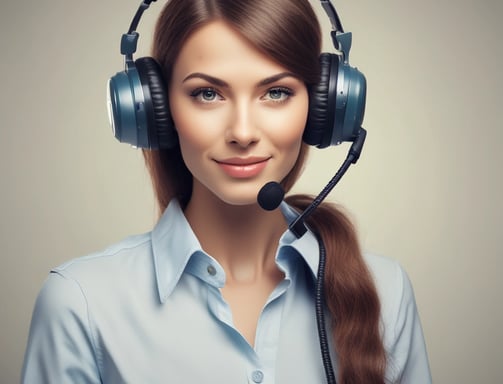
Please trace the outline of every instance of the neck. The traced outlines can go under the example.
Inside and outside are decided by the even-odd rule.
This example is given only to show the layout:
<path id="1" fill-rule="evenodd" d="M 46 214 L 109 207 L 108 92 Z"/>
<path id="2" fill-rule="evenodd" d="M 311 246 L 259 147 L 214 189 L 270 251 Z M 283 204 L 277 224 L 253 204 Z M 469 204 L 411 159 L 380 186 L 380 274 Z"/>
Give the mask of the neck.
<path id="1" fill-rule="evenodd" d="M 270 274 L 278 274 L 274 259 L 279 239 L 288 226 L 279 208 L 273 211 L 265 211 L 257 204 L 238 206 L 228 204 L 215 197 L 211 199 L 191 199 L 185 211 L 186 216 L 203 249 L 220 263 L 226 272 L 228 282 L 251 283 L 255 282 Z"/>

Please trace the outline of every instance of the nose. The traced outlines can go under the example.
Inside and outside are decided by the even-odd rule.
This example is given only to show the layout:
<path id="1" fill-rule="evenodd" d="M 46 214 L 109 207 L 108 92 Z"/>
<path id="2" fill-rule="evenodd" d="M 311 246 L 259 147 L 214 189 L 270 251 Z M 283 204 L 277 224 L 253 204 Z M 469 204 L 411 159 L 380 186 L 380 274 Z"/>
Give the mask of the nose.
<path id="1" fill-rule="evenodd" d="M 226 138 L 229 143 L 245 148 L 259 141 L 260 137 L 260 132 L 257 126 L 255 116 L 250 105 L 245 102 L 242 102 L 233 106 L 231 111 L 226 132 Z"/>

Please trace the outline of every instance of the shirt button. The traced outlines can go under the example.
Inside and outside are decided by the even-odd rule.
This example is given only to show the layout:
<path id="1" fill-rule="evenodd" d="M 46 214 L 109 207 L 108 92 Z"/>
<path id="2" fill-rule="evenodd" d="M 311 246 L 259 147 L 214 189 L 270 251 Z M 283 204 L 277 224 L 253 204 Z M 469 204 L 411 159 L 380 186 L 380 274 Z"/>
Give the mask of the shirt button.
<path id="1" fill-rule="evenodd" d="M 264 377 L 264 376 L 263 372 L 259 370 L 256 370 L 252 372 L 252 378 L 253 382 L 257 383 L 261 383 L 263 381 Z"/>
<path id="2" fill-rule="evenodd" d="M 209 275 L 214 276 L 216 275 L 216 269 L 213 265 L 209 265 L 207 268 L 207 271 Z"/>

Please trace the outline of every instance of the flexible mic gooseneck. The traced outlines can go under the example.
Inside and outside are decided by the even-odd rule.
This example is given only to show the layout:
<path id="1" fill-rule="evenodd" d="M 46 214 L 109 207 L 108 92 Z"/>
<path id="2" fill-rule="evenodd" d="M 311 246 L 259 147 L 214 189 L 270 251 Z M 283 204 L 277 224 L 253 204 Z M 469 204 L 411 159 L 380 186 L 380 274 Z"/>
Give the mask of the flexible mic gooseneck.
<path id="1" fill-rule="evenodd" d="M 355 164 L 359 159 L 366 137 L 366 129 L 360 128 L 357 135 L 350 148 L 347 157 L 337 172 L 334 176 L 320 193 L 304 211 L 304 212 L 295 219 L 289 226 L 290 231 L 298 238 L 302 237 L 307 230 L 304 223 L 307 218 L 321 203 L 340 180 L 352 164 Z"/>

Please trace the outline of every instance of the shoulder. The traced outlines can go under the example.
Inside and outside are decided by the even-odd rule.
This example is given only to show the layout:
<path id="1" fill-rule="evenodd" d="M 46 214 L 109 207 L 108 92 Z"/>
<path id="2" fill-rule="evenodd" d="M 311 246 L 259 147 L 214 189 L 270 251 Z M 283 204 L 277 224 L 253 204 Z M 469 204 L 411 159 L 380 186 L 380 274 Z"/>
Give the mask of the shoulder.
<path id="1" fill-rule="evenodd" d="M 382 299 L 390 298 L 398 293 L 400 293 L 405 289 L 411 289 L 408 277 L 404 269 L 397 261 L 387 257 L 370 253 L 364 253 L 364 259 L 374 280 L 378 292 Z"/>
<path id="2" fill-rule="evenodd" d="M 111 302 L 120 302 L 127 299 L 128 295 L 135 291 L 139 294 L 146 290 L 150 292 L 154 275 L 154 264 L 151 243 L 149 234 L 129 237 L 101 251 L 73 259 L 51 270 L 38 296 L 38 306 L 44 312 L 63 313 L 67 310 L 75 310 L 76 305 L 80 306 L 79 311 L 87 311 L 94 305 L 101 303 L 106 306 Z"/>
<path id="3" fill-rule="evenodd" d="M 52 269 L 51 272 L 58 274 L 68 279 L 84 280 L 91 277 L 94 282 L 101 276 L 106 276 L 110 277 L 118 272 L 124 272 L 128 270 L 135 270 L 142 265 L 147 265 L 151 264 L 151 237 L 149 233 L 128 237 L 100 251 L 70 260 Z"/>
<path id="4" fill-rule="evenodd" d="M 373 254 L 365 254 L 364 258 L 374 280 L 381 304 L 381 311 L 384 329 L 385 333 L 385 337 L 393 338 L 401 329 L 409 316 L 408 321 L 413 320 L 409 318 L 417 316 L 417 311 L 413 288 L 407 273 L 401 265 L 396 261 L 390 258 Z"/>
<path id="5" fill-rule="evenodd" d="M 134 294 L 142 293 L 146 290 L 136 289 L 138 285 L 152 287 L 142 283 L 151 279 L 151 273 L 145 273 L 149 268 L 149 243 L 148 236 L 135 236 L 120 242 L 100 252 L 75 259 L 53 269 L 45 281 L 37 297 L 33 312 L 23 368 L 23 383 L 34 382 L 75 382 L 77 377 L 86 382 L 99 382 L 99 363 L 103 358 L 98 335 L 103 324 L 109 321 L 116 324 L 124 318 L 125 303 L 134 299 Z"/>
<path id="6" fill-rule="evenodd" d="M 66 329 L 70 335 L 69 329 L 89 329 L 89 311 L 98 306 L 106 308 L 112 303 L 124 300 L 140 281 L 152 278 L 152 257 L 150 257 L 150 236 L 146 234 L 127 238 L 109 247 L 102 251 L 74 259 L 52 269 L 45 281 L 37 297 L 32 322 L 34 329 L 43 329 L 62 330 Z M 45 332 L 38 332 L 39 335 Z"/>
<path id="7" fill-rule="evenodd" d="M 382 256 L 367 254 L 364 258 L 373 277 L 380 300 L 381 306 L 382 332 L 384 345 L 388 353 L 388 366 L 387 375 L 391 382 L 412 383 L 418 382 L 425 383 L 431 383 L 431 377 L 425 343 L 412 285 L 406 272 L 398 262 Z"/>

